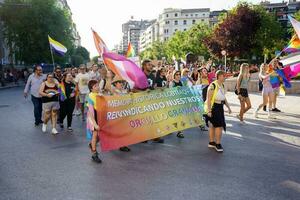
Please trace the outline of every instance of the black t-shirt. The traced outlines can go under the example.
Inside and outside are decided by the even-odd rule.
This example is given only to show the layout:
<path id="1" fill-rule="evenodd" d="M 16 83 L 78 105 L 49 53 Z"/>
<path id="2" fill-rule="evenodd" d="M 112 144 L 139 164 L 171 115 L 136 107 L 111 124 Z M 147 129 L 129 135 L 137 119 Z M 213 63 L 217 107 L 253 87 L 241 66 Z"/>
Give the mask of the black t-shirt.
<path id="1" fill-rule="evenodd" d="M 173 87 L 178 87 L 183 86 L 182 82 L 181 81 L 177 82 L 173 81 Z"/>
<path id="2" fill-rule="evenodd" d="M 155 83 L 157 87 L 166 87 L 167 83 L 167 80 L 165 76 L 162 78 L 159 76 L 157 77 L 156 78 Z"/>
<path id="3" fill-rule="evenodd" d="M 148 74 L 150 75 L 146 75 L 148 82 L 149 86 L 148 89 L 154 90 L 155 82 L 155 75 L 154 77 L 153 73 Z"/>
<path id="4" fill-rule="evenodd" d="M 76 87 L 75 89 L 75 84 L 71 82 L 70 83 L 64 82 L 65 88 L 67 99 L 73 99 L 74 98 L 75 100 L 75 95 L 74 97 L 70 97 L 73 92 L 74 94 Z"/>

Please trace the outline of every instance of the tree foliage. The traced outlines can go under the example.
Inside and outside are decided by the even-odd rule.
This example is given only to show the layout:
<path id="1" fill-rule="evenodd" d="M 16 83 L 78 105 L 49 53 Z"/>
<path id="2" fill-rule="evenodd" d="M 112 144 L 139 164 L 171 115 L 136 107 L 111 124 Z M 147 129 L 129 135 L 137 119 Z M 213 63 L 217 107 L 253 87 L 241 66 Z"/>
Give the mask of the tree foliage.
<path id="1" fill-rule="evenodd" d="M 211 34 L 212 29 L 209 25 L 200 23 L 202 24 L 197 24 L 187 31 L 176 31 L 174 35 L 170 37 L 168 41 L 164 42 L 158 41 L 154 42 L 152 46 L 141 53 L 140 55 L 142 59 L 147 58 L 152 59 L 156 59 L 160 60 L 164 57 L 169 61 L 171 61 L 174 55 L 177 59 L 181 58 L 185 58 L 186 53 L 192 53 L 196 55 L 201 56 L 209 57 L 209 53 L 208 50 L 204 44 L 204 41 L 206 37 Z"/>
<path id="2" fill-rule="evenodd" d="M 221 57 L 221 51 L 226 50 L 229 57 L 242 56 L 247 55 L 251 50 L 255 44 L 254 41 L 256 33 L 260 24 L 259 15 L 255 11 L 250 8 L 248 4 L 244 3 L 239 4 L 237 8 L 232 10 L 224 21 L 216 27 L 213 34 L 207 39 L 206 43 L 211 52 L 218 57 Z"/>
<path id="3" fill-rule="evenodd" d="M 0 16 L 3 23 L 3 30 L 5 38 L 11 53 L 15 55 L 17 60 L 23 61 L 27 64 L 46 62 L 51 62 L 51 55 L 49 50 L 48 35 L 60 42 L 67 47 L 70 52 L 74 47 L 74 39 L 72 33 L 72 21 L 71 16 L 68 10 L 59 7 L 56 0 L 6 0 L 0 10 Z M 62 58 L 56 56 L 55 61 L 60 63 L 68 61 L 69 56 L 68 55 Z"/>
<path id="4" fill-rule="evenodd" d="M 280 24 L 276 19 L 274 13 L 268 13 L 261 5 L 252 5 L 244 2 L 238 4 L 238 6 L 234 8 L 229 12 L 227 17 L 216 27 L 211 36 L 207 38 L 206 43 L 211 53 L 215 56 L 221 58 L 221 51 L 225 49 L 229 57 L 251 58 L 252 56 L 263 57 L 264 54 L 272 54 L 277 49 L 281 49 L 283 46 L 283 30 Z"/>

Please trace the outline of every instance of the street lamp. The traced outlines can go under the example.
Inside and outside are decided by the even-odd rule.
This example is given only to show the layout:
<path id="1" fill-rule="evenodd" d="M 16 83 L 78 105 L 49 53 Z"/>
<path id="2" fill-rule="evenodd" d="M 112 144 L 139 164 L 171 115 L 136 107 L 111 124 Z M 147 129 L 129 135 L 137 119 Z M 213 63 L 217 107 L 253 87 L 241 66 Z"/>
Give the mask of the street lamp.
<path id="1" fill-rule="evenodd" d="M 225 66 L 225 73 L 227 70 L 227 52 L 224 50 L 222 50 L 221 53 L 224 57 L 224 59 L 225 61 L 224 60 Z"/>

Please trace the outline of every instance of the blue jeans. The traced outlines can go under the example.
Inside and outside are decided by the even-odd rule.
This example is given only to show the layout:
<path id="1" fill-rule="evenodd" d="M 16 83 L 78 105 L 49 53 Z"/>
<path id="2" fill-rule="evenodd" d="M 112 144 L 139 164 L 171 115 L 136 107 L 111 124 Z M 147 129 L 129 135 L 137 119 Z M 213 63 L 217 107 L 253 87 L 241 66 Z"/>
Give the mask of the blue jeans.
<path id="1" fill-rule="evenodd" d="M 35 124 L 43 123 L 42 122 L 41 118 L 42 116 L 42 99 L 40 98 L 35 97 L 32 95 L 31 94 L 31 99 L 34 106 L 34 110 Z"/>

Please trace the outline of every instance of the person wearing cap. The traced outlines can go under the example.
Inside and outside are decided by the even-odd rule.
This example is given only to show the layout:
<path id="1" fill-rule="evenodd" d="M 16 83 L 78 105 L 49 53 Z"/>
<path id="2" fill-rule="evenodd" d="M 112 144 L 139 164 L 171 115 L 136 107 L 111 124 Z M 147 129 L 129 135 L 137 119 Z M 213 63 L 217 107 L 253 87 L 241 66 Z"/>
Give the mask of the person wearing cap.
<path id="1" fill-rule="evenodd" d="M 113 80 L 112 83 L 113 86 L 112 90 L 112 94 L 115 95 L 126 95 L 128 93 L 126 89 L 124 89 L 126 83 L 127 82 L 120 77 L 121 76 L 116 75 Z M 130 148 L 126 146 L 122 147 L 118 150 L 125 152 L 129 152 L 130 150 Z"/>
<path id="2" fill-rule="evenodd" d="M 226 99 L 225 94 L 224 82 L 225 80 L 225 72 L 221 70 L 216 71 L 216 76 L 217 80 L 211 83 L 208 89 L 206 105 L 205 106 L 205 110 L 207 114 L 206 121 L 209 127 L 209 142 L 208 146 L 209 148 L 213 148 L 218 152 L 223 152 L 223 148 L 221 144 L 222 130 L 224 129 L 226 132 L 226 126 L 223 105 L 224 107 L 224 103 L 228 109 L 230 115 L 231 113 L 231 109 Z"/>

